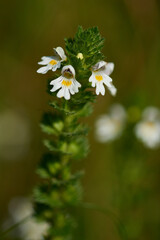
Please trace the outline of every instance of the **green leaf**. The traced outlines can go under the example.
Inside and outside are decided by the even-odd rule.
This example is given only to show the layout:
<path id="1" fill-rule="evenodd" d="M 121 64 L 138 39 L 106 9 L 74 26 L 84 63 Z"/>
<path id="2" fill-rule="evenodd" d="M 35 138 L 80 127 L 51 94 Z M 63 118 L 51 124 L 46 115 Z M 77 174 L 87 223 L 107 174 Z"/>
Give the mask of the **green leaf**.
<path id="1" fill-rule="evenodd" d="M 67 144 L 64 142 L 59 142 L 58 144 L 50 140 L 46 139 L 43 141 L 44 144 L 50 151 L 57 152 L 68 155 L 71 155 L 71 152 L 67 151 Z"/>
<path id="2" fill-rule="evenodd" d="M 57 110 L 66 114 L 66 115 L 70 115 L 75 114 L 75 111 L 71 111 L 67 110 L 64 108 L 58 105 L 59 104 L 55 101 L 51 101 L 53 102 L 49 102 L 49 105 L 53 107 Z"/>

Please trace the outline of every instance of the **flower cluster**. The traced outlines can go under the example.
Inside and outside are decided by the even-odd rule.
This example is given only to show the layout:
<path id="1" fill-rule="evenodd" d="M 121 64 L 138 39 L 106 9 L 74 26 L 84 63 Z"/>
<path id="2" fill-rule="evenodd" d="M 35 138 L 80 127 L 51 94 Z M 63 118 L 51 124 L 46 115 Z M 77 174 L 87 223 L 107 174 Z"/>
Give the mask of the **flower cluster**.
<path id="1" fill-rule="evenodd" d="M 96 138 L 98 141 L 103 143 L 112 141 L 116 139 L 121 135 L 127 124 L 127 112 L 122 105 L 118 104 L 114 104 L 110 109 L 110 110 L 109 114 L 104 114 L 99 117 L 96 122 L 96 129 L 95 127 L 96 134 Z M 151 148 L 157 148 L 160 144 L 160 112 L 157 108 L 153 107 L 147 107 L 142 113 L 142 120 L 140 120 L 133 126 L 130 128 L 133 129 L 134 127 L 134 131 L 135 135 L 146 147 Z M 130 134 L 128 131 L 127 135 Z"/>
<path id="2" fill-rule="evenodd" d="M 74 67 L 71 65 L 65 65 L 64 67 L 63 65 L 61 72 L 61 76 L 51 81 L 49 84 L 53 86 L 50 91 L 53 92 L 59 90 L 56 97 L 60 98 L 64 97 L 66 100 L 70 100 L 70 95 L 72 95 L 78 92 L 81 85 L 76 79 L 76 73 Z M 92 65 L 91 71 L 91 75 L 89 78 L 89 82 L 91 82 L 91 86 L 96 88 L 96 94 L 98 95 L 101 93 L 103 96 L 105 93 L 105 89 L 104 85 L 106 85 L 111 94 L 115 97 L 117 90 L 112 83 L 112 78 L 108 77 L 113 71 L 114 67 L 114 63 L 108 63 L 104 61 L 100 61 L 93 66 Z M 60 47 L 56 47 L 58 48 L 54 48 L 55 54 L 55 56 L 51 56 L 51 57 L 46 56 L 42 57 L 42 61 L 37 64 L 44 65 L 46 65 L 45 66 L 38 69 L 37 72 L 40 73 L 44 74 L 48 72 L 48 70 L 52 70 L 54 72 L 59 68 L 61 67 L 61 63 L 66 61 L 67 59 L 67 55 L 66 57 L 64 50 Z M 81 60 L 84 58 L 82 53 L 78 53 L 77 58 Z"/>

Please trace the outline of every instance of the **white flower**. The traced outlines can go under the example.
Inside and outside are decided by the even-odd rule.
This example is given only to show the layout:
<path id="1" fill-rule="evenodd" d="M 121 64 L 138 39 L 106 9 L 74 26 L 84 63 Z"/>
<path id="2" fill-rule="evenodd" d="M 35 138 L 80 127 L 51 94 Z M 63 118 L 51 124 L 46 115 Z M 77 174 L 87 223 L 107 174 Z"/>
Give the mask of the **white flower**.
<path id="1" fill-rule="evenodd" d="M 43 60 L 37 63 L 41 65 L 47 65 L 43 67 L 42 67 L 37 70 L 38 73 L 40 73 L 44 74 L 48 72 L 48 70 L 52 70 L 53 72 L 57 70 L 59 67 L 60 69 L 61 63 L 62 61 L 66 61 L 67 58 L 65 54 L 63 49 L 60 47 L 56 47 L 58 48 L 54 48 L 55 56 L 43 56 L 41 59 Z"/>
<path id="2" fill-rule="evenodd" d="M 124 128 L 126 120 L 126 113 L 124 107 L 119 104 L 114 104 L 111 108 L 109 113 L 108 115 L 106 114 L 100 116 L 96 123 L 96 138 L 98 141 L 103 143 L 115 140 L 116 139 L 120 136 Z"/>
<path id="3" fill-rule="evenodd" d="M 100 92 L 103 96 L 105 93 L 105 89 L 103 84 L 105 84 L 112 95 L 115 96 L 117 91 L 117 90 L 112 83 L 112 79 L 108 76 L 113 72 L 114 67 L 114 63 L 108 63 L 104 61 L 100 61 L 92 67 L 92 74 L 89 79 L 89 82 L 92 82 L 92 87 L 95 87 L 96 85 L 96 93 L 98 96 Z"/>
<path id="4" fill-rule="evenodd" d="M 135 133 L 137 137 L 138 138 L 143 142 L 146 147 L 153 148 L 160 146 L 160 112 L 157 108 L 153 107 L 147 107 L 144 111 L 142 115 L 142 120 L 136 125 L 135 129 Z"/>
<path id="5" fill-rule="evenodd" d="M 81 85 L 75 78 L 75 72 L 74 68 L 70 65 L 68 65 L 63 67 L 61 72 L 62 74 L 61 76 L 56 79 L 51 81 L 50 84 L 51 85 L 53 85 L 53 88 L 49 91 L 54 92 L 59 89 L 60 89 L 57 94 L 57 97 L 62 98 L 60 97 L 64 97 L 67 100 L 71 99 L 70 98 L 70 94 L 72 94 L 72 95 L 78 92 L 79 91 L 78 88 L 82 86 Z"/>
<path id="6" fill-rule="evenodd" d="M 42 222 L 37 222 L 34 217 L 31 216 L 33 213 L 33 207 L 31 203 L 28 198 L 18 197 L 20 198 L 15 198 L 10 202 L 9 207 L 9 211 L 14 223 L 17 223 L 21 221 L 27 217 L 30 216 L 27 220 L 20 224 L 18 228 L 19 231 L 22 239 L 27 240 L 37 240 L 37 239 L 41 240 L 43 239 L 42 237 L 47 231 L 49 227 L 50 226 L 46 223 Z"/>

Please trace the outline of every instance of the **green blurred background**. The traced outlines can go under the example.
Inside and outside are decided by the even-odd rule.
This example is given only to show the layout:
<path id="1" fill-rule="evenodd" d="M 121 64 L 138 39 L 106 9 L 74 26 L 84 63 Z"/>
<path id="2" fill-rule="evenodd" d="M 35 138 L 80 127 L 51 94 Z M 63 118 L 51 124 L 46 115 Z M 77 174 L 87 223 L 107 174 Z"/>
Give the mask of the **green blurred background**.
<path id="1" fill-rule="evenodd" d="M 46 76 L 35 73 L 38 67 L 37 63 L 43 55 L 52 55 L 52 47 L 64 46 L 64 37 L 72 37 L 75 33 L 79 24 L 85 28 L 97 26 L 106 40 L 103 52 L 107 60 L 115 62 L 115 70 L 112 76 L 118 91 L 116 99 L 107 94 L 103 97 L 99 96 L 96 104 L 94 113 L 87 121 L 91 128 L 90 137 L 91 150 L 88 158 L 81 162 L 80 167 L 85 169 L 86 173 L 83 180 L 84 192 L 84 201 L 92 202 L 114 212 L 125 226 L 128 237 L 123 239 L 160 240 L 160 198 L 159 183 L 160 163 L 159 158 L 160 150 L 146 150 L 140 142 L 137 152 L 132 151 L 132 136 L 127 140 L 128 144 L 119 140 L 115 143 L 100 145 L 94 137 L 94 125 L 96 118 L 107 110 L 110 105 L 117 101 L 127 107 L 133 104 L 142 107 L 149 105 L 160 107 L 159 97 L 160 89 L 159 79 L 160 73 L 160 2 L 155 0 L 101 0 L 97 1 L 51 0 L 38 0 L 16 1 L 7 0 L 0 3 L 1 29 L 0 45 L 1 49 L 0 112 L 0 219 L 1 223 L 7 216 L 8 203 L 14 196 L 25 196 L 30 194 L 36 181 L 35 167 L 44 149 L 42 142 L 43 136 L 38 125 L 42 114 L 47 108 L 47 102 L 49 98 L 46 93 Z M 79 230 L 77 230 L 77 239 L 97 240 L 106 239 L 115 240 L 122 239 L 112 218 L 111 214 L 104 215 L 97 211 L 86 209 L 79 211 Z M 48 73 L 49 77 L 53 73 Z"/>

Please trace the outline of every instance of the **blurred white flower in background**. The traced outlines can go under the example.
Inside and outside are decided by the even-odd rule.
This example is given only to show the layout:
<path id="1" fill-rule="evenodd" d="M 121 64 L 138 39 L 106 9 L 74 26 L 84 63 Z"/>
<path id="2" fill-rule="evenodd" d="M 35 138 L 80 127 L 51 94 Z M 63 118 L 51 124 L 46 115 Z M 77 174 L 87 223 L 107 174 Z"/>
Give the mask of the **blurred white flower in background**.
<path id="1" fill-rule="evenodd" d="M 28 120 L 24 115 L 19 112 L 15 110 L 8 109 L 0 113 L 0 159 L 7 160 L 16 160 L 20 158 L 25 155 L 29 148 L 29 146 L 31 138 L 31 133 L 29 124 Z"/>
<path id="2" fill-rule="evenodd" d="M 96 122 L 96 138 L 98 141 L 103 143 L 115 140 L 116 139 L 120 136 L 124 128 L 126 122 L 126 118 L 127 118 L 126 112 L 123 106 L 119 104 L 114 104 L 110 109 L 109 114 L 105 114 L 100 116 Z"/>
<path id="3" fill-rule="evenodd" d="M 143 142 L 146 147 L 153 148 L 158 148 L 156 147 L 160 146 L 160 112 L 157 108 L 153 107 L 148 107 L 143 111 L 142 116 L 142 120 L 138 123 L 137 124 L 135 128 L 135 134 L 139 140 L 140 139 Z"/>
<path id="4" fill-rule="evenodd" d="M 38 222 L 32 217 L 33 213 L 33 209 L 31 201 L 27 198 L 19 197 L 17 198 L 12 199 L 9 205 L 9 213 L 12 219 L 13 224 L 15 224 L 21 221 L 26 218 L 27 218 L 26 221 L 22 222 L 18 227 L 18 231 L 20 236 L 23 240 L 41 240 L 43 239 L 43 235 L 45 235 L 49 227 L 48 223 Z"/>

